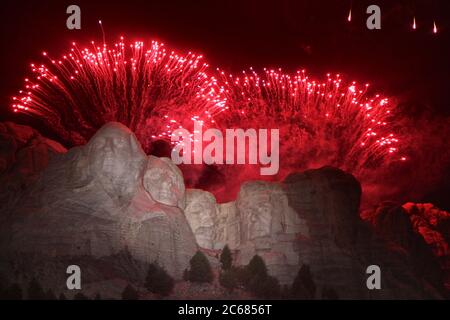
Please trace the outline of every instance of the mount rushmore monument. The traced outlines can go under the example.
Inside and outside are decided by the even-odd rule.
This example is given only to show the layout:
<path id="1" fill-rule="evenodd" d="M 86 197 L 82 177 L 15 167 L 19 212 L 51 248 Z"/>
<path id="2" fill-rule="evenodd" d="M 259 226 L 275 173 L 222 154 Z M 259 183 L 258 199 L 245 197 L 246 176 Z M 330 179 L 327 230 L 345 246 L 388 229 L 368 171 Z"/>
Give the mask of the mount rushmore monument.
<path id="1" fill-rule="evenodd" d="M 378 220 L 373 215 L 363 221 L 358 214 L 362 187 L 354 177 L 338 169 L 329 167 L 291 174 L 282 182 L 249 181 L 242 184 L 236 200 L 228 203 L 217 203 L 213 194 L 199 189 L 185 189 L 182 171 L 169 159 L 146 155 L 132 132 L 120 123 L 107 123 L 84 145 L 68 150 L 27 127 L 6 123 L 0 125 L 1 157 L 0 196 L 2 203 L 0 222 L 0 272 L 21 284 L 35 276 L 57 292 L 64 291 L 67 264 L 81 265 L 85 285 L 101 287 L 115 295 L 112 283 L 124 283 L 144 278 L 147 264 L 156 262 L 179 281 L 197 249 L 205 250 L 213 261 L 226 244 L 231 248 L 235 265 L 246 265 L 255 254 L 261 256 L 267 265 L 269 273 L 277 278 L 281 284 L 291 284 L 301 265 L 308 265 L 317 286 L 331 286 L 341 298 L 373 299 L 382 298 L 443 298 L 445 270 L 422 237 L 417 233 L 401 207 L 391 204 L 398 219 L 390 215 Z M 382 290 L 368 290 L 366 286 L 366 267 L 377 264 L 383 271 Z M 448 251 L 441 255 L 448 260 Z"/>

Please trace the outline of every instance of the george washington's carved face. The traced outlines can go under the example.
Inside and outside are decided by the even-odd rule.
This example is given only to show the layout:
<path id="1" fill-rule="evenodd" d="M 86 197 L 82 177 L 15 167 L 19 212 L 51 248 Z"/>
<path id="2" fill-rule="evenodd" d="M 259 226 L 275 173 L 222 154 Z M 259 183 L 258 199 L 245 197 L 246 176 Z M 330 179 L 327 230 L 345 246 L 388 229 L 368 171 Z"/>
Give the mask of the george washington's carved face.
<path id="1" fill-rule="evenodd" d="M 153 156 L 149 156 L 147 167 L 144 177 L 143 183 L 146 190 L 156 202 L 171 206 L 177 206 L 183 209 L 185 204 L 185 188 L 182 174 L 178 167 L 172 163 L 171 159 L 165 158 L 158 158 Z"/>
<path id="2" fill-rule="evenodd" d="M 133 133 L 126 127 L 118 123 L 108 123 L 101 128 L 93 137 L 87 145 L 87 155 L 89 167 L 89 174 L 100 182 L 108 194 L 112 197 L 125 197 L 130 195 L 136 186 L 138 177 L 146 156 Z"/>

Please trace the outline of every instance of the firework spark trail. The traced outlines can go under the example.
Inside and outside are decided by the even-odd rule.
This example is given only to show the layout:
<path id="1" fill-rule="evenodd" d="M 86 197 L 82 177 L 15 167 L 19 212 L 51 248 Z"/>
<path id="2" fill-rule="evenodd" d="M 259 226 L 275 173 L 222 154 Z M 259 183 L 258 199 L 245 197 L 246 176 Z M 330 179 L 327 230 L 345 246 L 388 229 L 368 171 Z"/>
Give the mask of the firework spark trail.
<path id="1" fill-rule="evenodd" d="M 190 53 L 182 55 L 166 50 L 163 44 L 153 41 L 147 50 L 143 42 L 127 44 L 122 39 L 111 47 L 104 43 L 100 46 L 92 42 L 90 48 L 80 48 L 74 43 L 69 53 L 58 59 L 53 59 L 44 53 L 50 64 L 31 64 L 33 76 L 25 80 L 25 87 L 13 101 L 14 112 L 24 112 L 41 118 L 67 142 L 74 144 L 84 144 L 100 126 L 109 121 L 122 122 L 135 132 L 146 151 L 150 150 L 151 141 L 161 139 L 169 141 L 173 130 L 180 127 L 192 129 L 192 119 L 201 120 L 206 127 L 229 128 L 279 128 L 281 136 L 280 158 L 285 168 L 306 168 L 323 165 L 335 165 L 356 174 L 366 168 L 377 167 L 392 161 L 406 160 L 398 155 L 399 139 L 394 135 L 391 120 L 391 110 L 388 100 L 378 95 L 371 97 L 367 92 L 367 85 L 361 88 L 355 83 L 346 83 L 338 76 L 327 75 L 325 82 L 310 80 L 303 70 L 292 75 L 284 74 L 279 70 L 265 70 L 261 76 L 251 69 L 237 76 L 218 70 L 214 72 L 209 70 L 201 55 Z"/>
<path id="2" fill-rule="evenodd" d="M 206 74 L 207 64 L 202 61 L 202 56 L 189 53 L 183 56 L 167 51 L 162 43 L 152 42 L 150 48 L 146 50 L 143 41 L 127 45 L 122 39 L 111 48 L 105 44 L 98 46 L 92 41 L 92 48 L 80 48 L 74 43 L 69 53 L 58 59 L 51 59 L 45 51 L 43 55 L 49 59 L 50 64 L 32 65 L 33 79 L 25 79 L 25 87 L 17 97 L 13 97 L 13 111 L 27 113 L 41 118 L 67 142 L 82 144 L 104 123 L 110 121 L 118 121 L 123 123 L 136 133 L 147 150 L 150 142 L 150 137 L 170 139 L 172 130 L 181 126 L 189 126 L 188 120 L 195 116 L 204 118 L 206 122 L 213 120 L 213 116 L 224 107 L 224 101 L 221 96 L 215 79 Z"/>
<path id="3" fill-rule="evenodd" d="M 356 83 L 345 84 L 339 75 L 332 77 L 329 73 L 325 82 L 311 81 L 302 70 L 293 75 L 282 74 L 280 70 L 264 70 L 262 77 L 250 68 L 248 72 L 244 71 L 241 76 L 234 76 L 218 69 L 220 75 L 219 79 L 224 85 L 224 93 L 228 100 L 227 112 L 220 115 L 217 122 L 228 127 L 243 126 L 280 128 L 280 139 L 281 143 L 280 158 L 288 168 L 295 167 L 294 163 L 289 163 L 290 158 L 295 164 L 304 161 L 303 168 L 324 165 L 334 165 L 356 173 L 367 167 L 375 167 L 390 161 L 405 160 L 397 155 L 399 141 L 392 131 L 390 120 L 392 115 L 388 100 L 378 95 L 372 97 L 367 94 L 368 84 L 359 89 Z M 294 151 L 295 157 L 289 156 Z"/>

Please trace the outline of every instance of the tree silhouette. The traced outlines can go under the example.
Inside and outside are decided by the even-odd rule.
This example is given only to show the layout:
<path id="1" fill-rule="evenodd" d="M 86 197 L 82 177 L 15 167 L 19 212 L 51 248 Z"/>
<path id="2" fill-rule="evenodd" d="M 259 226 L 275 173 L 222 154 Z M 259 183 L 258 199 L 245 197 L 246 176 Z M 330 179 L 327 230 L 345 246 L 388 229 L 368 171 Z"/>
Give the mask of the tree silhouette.
<path id="1" fill-rule="evenodd" d="M 221 266 L 223 270 L 228 270 L 231 268 L 232 264 L 232 255 L 228 245 L 225 245 L 221 253 L 220 258 Z"/>
<path id="2" fill-rule="evenodd" d="M 277 279 L 269 275 L 267 269 L 266 265 L 264 261 L 259 255 L 255 255 L 248 264 L 245 268 L 243 275 L 243 283 L 247 290 L 254 294 L 258 298 L 270 299 L 279 298 L 281 293 L 280 285 Z"/>
<path id="3" fill-rule="evenodd" d="M 129 284 L 124 288 L 124 289 L 122 293 L 122 300 L 138 300 L 139 298 L 138 293 L 134 288 L 134 287 Z"/>
<path id="4" fill-rule="evenodd" d="M 255 255 L 248 264 L 247 269 L 251 275 L 257 275 L 263 277 L 267 276 L 267 268 L 264 261 L 259 255 Z"/>
<path id="5" fill-rule="evenodd" d="M 183 280 L 185 281 L 189 281 L 189 271 L 186 267 L 186 269 L 184 269 L 183 274 Z"/>
<path id="6" fill-rule="evenodd" d="M 174 281 L 172 277 L 166 272 L 164 268 L 155 263 L 149 264 L 149 267 L 144 286 L 150 292 L 164 296 L 168 295 L 172 292 L 174 285 Z"/>
<path id="7" fill-rule="evenodd" d="M 337 293 L 332 287 L 326 286 L 322 288 L 322 299 L 325 300 L 338 300 L 339 298 Z"/>
<path id="8" fill-rule="evenodd" d="M 316 290 L 316 286 L 312 277 L 311 271 L 308 265 L 303 264 L 297 274 L 292 285 L 291 290 L 292 297 L 297 299 L 301 299 L 305 300 L 314 299 Z"/>
<path id="9" fill-rule="evenodd" d="M 202 251 L 197 251 L 195 255 L 191 259 L 190 261 L 189 280 L 193 282 L 211 282 L 213 279 L 213 275 L 211 267 L 209 261 Z"/>

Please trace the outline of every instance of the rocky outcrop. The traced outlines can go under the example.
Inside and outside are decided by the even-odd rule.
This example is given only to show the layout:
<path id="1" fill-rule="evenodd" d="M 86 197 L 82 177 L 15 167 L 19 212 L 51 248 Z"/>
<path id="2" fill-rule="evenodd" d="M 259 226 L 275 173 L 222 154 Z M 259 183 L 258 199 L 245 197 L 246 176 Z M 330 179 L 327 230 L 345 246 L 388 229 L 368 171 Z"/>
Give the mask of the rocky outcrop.
<path id="1" fill-rule="evenodd" d="M 194 191 L 195 197 L 204 204 L 197 212 L 206 219 L 211 216 L 210 212 L 217 212 L 217 221 L 213 230 L 209 229 L 210 234 L 215 233 L 215 247 L 220 248 L 227 244 L 235 253 L 235 264 L 246 265 L 255 254 L 263 258 L 270 274 L 274 276 L 283 284 L 291 284 L 301 265 L 308 265 L 318 289 L 316 295 L 320 296 L 322 289 L 331 288 L 341 298 L 410 298 L 414 299 L 442 297 L 442 281 L 438 267 L 427 245 L 412 229 L 410 221 L 402 208 L 380 209 L 375 219 L 365 222 L 359 217 L 359 205 L 361 194 L 360 184 L 353 176 L 335 168 L 326 167 L 289 175 L 282 184 L 257 181 L 244 183 L 241 187 L 236 201 L 217 205 L 214 211 L 214 197 L 199 196 L 203 191 Z M 382 290 L 368 290 L 366 283 L 367 275 L 366 270 L 369 265 L 378 265 L 382 271 Z M 199 216 L 194 219 L 188 214 L 191 225 L 198 226 Z"/>
<path id="2" fill-rule="evenodd" d="M 270 273 L 283 284 L 291 284 L 302 265 L 308 265 L 318 298 L 327 290 L 343 299 L 442 298 L 443 292 L 441 270 L 448 270 L 449 213 L 428 205 L 384 203 L 374 210 L 359 216 L 360 184 L 353 176 L 335 168 L 328 167 L 291 174 L 281 183 L 254 181 L 243 183 L 235 201 L 219 204 L 211 193 L 196 189 L 186 190 L 180 170 L 169 159 L 147 156 L 142 150 L 133 133 L 121 124 L 111 123 L 101 128 L 86 145 L 67 150 L 40 136 L 32 129 L 6 124 L 0 126 L 1 151 L 0 196 L 3 200 L 0 224 L 0 271 L 11 279 L 24 283 L 34 276 L 58 292 L 64 291 L 67 264 L 78 264 L 82 269 L 84 282 L 93 294 L 98 287 L 103 287 L 116 298 L 128 281 L 142 283 L 148 263 L 157 262 L 176 278 L 180 278 L 199 245 L 214 258 L 226 243 L 232 249 L 235 265 L 246 265 L 256 253 L 263 258 Z M 366 268 L 371 265 L 380 266 L 382 274 L 382 290 L 368 290 Z"/>
<path id="3" fill-rule="evenodd" d="M 297 238 L 308 237 L 309 231 L 304 220 L 289 206 L 287 196 L 279 184 L 263 182 L 247 182 L 242 185 L 236 202 L 236 206 L 239 213 L 240 231 L 239 252 L 237 256 L 237 262 L 244 265 L 249 263 L 252 257 L 257 254 L 265 260 L 269 273 L 277 277 L 282 284 L 291 284 L 301 264 Z"/>
<path id="4" fill-rule="evenodd" d="M 442 269 L 446 287 L 450 292 L 450 251 L 449 247 L 450 237 L 450 213 L 440 209 L 429 203 L 421 204 L 407 203 L 402 206 L 411 221 L 412 226 L 416 233 L 420 234 L 425 242 L 431 249 L 438 262 Z"/>
<path id="5" fill-rule="evenodd" d="M 41 171 L 46 168 L 51 157 L 56 154 L 65 153 L 67 150 L 60 144 L 44 137 L 35 130 L 29 127 L 9 122 L 0 123 L 0 206 L 1 210 L 0 215 L 0 222 L 4 219 L 9 208 L 13 207 L 18 195 L 28 186 L 36 181 Z"/>
<path id="6" fill-rule="evenodd" d="M 27 126 L 20 125 L 10 122 L 0 123 L 0 174 L 10 173 L 15 170 L 25 176 L 30 176 L 43 170 L 47 165 L 51 154 L 60 153 L 65 153 L 67 150 L 60 144 L 44 137 L 35 130 Z"/>
<path id="7" fill-rule="evenodd" d="M 407 203 L 402 206 L 394 202 L 384 202 L 378 206 L 373 210 L 367 210 L 362 212 L 361 216 L 372 225 L 376 233 L 386 241 L 391 249 L 401 252 L 407 252 L 411 257 L 411 263 L 417 273 L 423 278 L 437 286 L 443 283 L 447 288 L 450 288 L 450 254 L 448 244 L 450 214 L 437 208 L 431 204 L 423 204 Z"/>
<path id="8" fill-rule="evenodd" d="M 145 263 L 157 262 L 176 278 L 181 278 L 184 269 L 189 265 L 189 261 L 197 249 L 196 241 L 183 213 L 184 201 L 184 186 L 181 174 L 169 159 L 147 157 L 132 132 L 121 124 L 111 123 L 101 128 L 92 138 L 86 146 L 73 148 L 64 154 L 57 154 L 50 158 L 48 165 L 35 182 L 20 192 L 18 201 L 12 206 L 7 208 L 7 221 L 3 223 L 0 238 L 1 251 L 4 255 L 13 257 L 19 254 L 27 256 L 39 256 L 59 261 L 70 258 L 76 262 L 77 258 L 86 257 L 101 259 L 115 255 L 125 250 L 136 260 Z"/>

